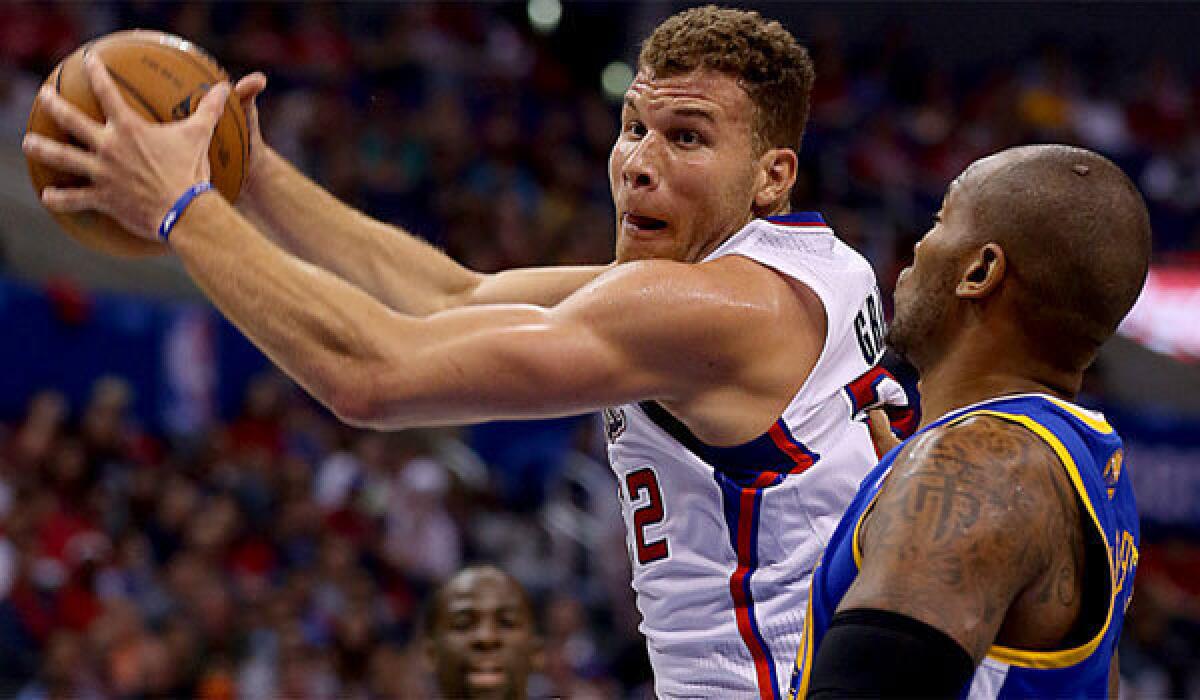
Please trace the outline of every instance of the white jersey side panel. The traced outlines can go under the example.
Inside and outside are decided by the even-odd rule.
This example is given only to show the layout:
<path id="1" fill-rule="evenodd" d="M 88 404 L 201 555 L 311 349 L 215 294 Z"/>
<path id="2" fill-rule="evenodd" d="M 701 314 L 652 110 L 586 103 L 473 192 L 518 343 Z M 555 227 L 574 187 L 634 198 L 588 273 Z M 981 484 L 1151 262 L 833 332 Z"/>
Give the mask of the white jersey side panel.
<path id="1" fill-rule="evenodd" d="M 850 385 L 869 392 L 880 387 L 864 386 L 863 379 L 882 353 L 882 320 L 874 273 L 865 259 L 834 236 L 818 215 L 808 213 L 751 222 L 706 259 L 743 255 L 807 285 L 823 302 L 827 320 L 826 344 L 812 373 L 771 430 L 748 444 L 729 448 L 712 448 L 700 443 L 656 403 L 631 404 L 605 411 L 611 463 L 617 477 L 633 566 L 633 583 L 660 697 L 781 697 L 800 640 L 810 578 L 823 548 L 866 473 L 878 461 Z"/>

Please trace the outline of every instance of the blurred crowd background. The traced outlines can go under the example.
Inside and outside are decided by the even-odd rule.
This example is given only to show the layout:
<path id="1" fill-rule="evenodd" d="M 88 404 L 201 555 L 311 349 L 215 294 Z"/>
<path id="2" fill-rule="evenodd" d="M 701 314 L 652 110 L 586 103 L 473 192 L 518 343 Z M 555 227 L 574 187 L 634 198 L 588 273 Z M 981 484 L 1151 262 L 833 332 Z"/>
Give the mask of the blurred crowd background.
<path id="1" fill-rule="evenodd" d="M 0 694 L 6 697 L 421 698 L 432 692 L 414 635 L 430 590 L 466 562 L 494 561 L 521 580 L 536 600 L 548 659 L 532 690 L 536 696 L 648 697 L 649 671 L 630 592 L 624 534 L 597 422 L 591 417 L 446 430 L 373 434 L 342 426 L 271 367 L 192 292 L 128 291 L 115 292 L 90 265 L 60 271 L 17 251 L 35 207 L 16 149 L 36 88 L 57 61 L 89 38 L 123 27 L 170 30 L 205 46 L 235 75 L 263 69 L 271 82 L 260 103 L 267 141 L 341 199 L 428 238 L 476 270 L 610 260 L 614 229 L 605 168 L 619 110 L 601 79 L 613 62 L 634 60 L 638 39 L 678 6 L 669 4 L 531 3 L 447 4 L 35 3 L 0 0 L 0 230 L 0 321 L 11 331 L 0 361 Z M 982 155 L 1019 143 L 1061 141 L 1099 149 L 1125 168 L 1147 197 L 1156 231 L 1156 266 L 1200 282 L 1200 73 L 1178 34 L 1200 15 L 1183 5 L 1030 6 L 873 5 L 796 7 L 773 3 L 762 12 L 780 18 L 812 50 L 818 74 L 795 203 L 824 212 L 840 235 L 872 259 L 886 296 L 954 175 Z M 1121 647 L 1123 689 L 1131 697 L 1200 697 L 1200 373 L 1184 347 L 1168 358 L 1125 338 L 1102 357 L 1080 402 L 1106 411 L 1124 436 L 1145 519 L 1137 591 Z M 1067 20 L 1090 10 L 1108 18 L 1083 27 Z M 1200 317 L 1182 315 L 1167 325 L 1200 327 Z M 36 235 L 57 236 L 44 216 Z"/>

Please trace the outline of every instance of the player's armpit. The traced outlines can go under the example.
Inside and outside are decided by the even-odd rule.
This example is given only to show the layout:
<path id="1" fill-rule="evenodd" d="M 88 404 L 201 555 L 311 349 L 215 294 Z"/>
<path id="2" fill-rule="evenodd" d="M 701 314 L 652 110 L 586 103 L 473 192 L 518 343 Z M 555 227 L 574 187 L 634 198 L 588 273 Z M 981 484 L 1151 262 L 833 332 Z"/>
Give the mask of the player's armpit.
<path id="1" fill-rule="evenodd" d="M 1062 568 L 1063 555 L 1072 551 L 1072 539 L 1079 536 L 1078 512 L 1061 463 L 1047 445 L 1028 430 L 998 418 L 982 416 L 930 432 L 904 449 L 859 534 L 863 559 L 860 573 L 838 609 L 873 608 L 904 614 L 942 631 L 963 646 L 978 664 L 996 639 L 1014 601 L 1033 584 L 1043 582 L 1050 567 Z M 1045 605 L 1078 606 L 1078 597 L 1049 596 Z M 1073 620 L 1072 611 L 1044 609 L 1048 618 Z M 1078 574 L 1069 564 L 1064 573 L 1071 580 L 1058 582 L 1070 591 Z"/>

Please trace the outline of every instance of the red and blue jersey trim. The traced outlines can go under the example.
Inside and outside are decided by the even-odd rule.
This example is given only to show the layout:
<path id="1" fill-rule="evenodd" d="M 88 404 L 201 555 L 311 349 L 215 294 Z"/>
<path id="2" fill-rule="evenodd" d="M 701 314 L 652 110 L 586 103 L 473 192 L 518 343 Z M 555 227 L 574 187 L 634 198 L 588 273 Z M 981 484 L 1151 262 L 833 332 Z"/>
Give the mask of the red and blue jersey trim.
<path id="1" fill-rule="evenodd" d="M 751 483 L 738 483 L 716 462 L 710 462 L 716 469 L 714 475 L 722 494 L 726 522 L 738 564 L 730 578 L 730 589 L 739 633 L 753 660 L 761 700 L 778 700 L 779 686 L 775 661 L 770 649 L 759 628 L 751 582 L 758 565 L 758 536 L 763 494 L 770 487 L 779 483 L 789 474 L 804 473 L 819 457 L 794 438 L 784 421 L 780 418 L 764 436 L 791 462 L 779 470 L 763 469 Z"/>
<path id="2" fill-rule="evenodd" d="M 876 366 L 845 386 L 844 390 L 852 403 L 852 414 L 856 414 L 868 407 L 877 406 L 883 409 L 888 416 L 893 433 L 902 440 L 914 434 L 919 422 L 919 414 L 913 404 L 912 397 L 909 395 L 909 406 L 899 406 L 882 403 L 878 390 L 881 383 L 889 379 L 899 384 L 901 383 L 886 369 L 880 366 Z"/>
<path id="3" fill-rule="evenodd" d="M 746 443 L 730 447 L 711 446 L 694 437 L 690 430 L 657 403 L 648 401 L 638 404 L 651 420 L 686 448 L 723 474 L 739 487 L 756 485 L 769 486 L 779 483 L 787 475 L 800 474 L 814 465 L 821 457 L 795 438 L 782 418 L 778 419 L 767 432 Z"/>
<path id="4" fill-rule="evenodd" d="M 758 566 L 758 538 L 763 492 L 769 479 L 765 473 L 760 485 L 740 487 L 732 483 L 718 471 L 716 478 L 723 495 L 725 517 L 738 564 L 730 578 L 729 584 L 738 631 L 754 662 L 755 674 L 761 700 L 779 700 L 778 690 L 779 686 L 775 661 L 768 645 L 760 630 L 751 583 L 752 577 Z"/>
<path id="5" fill-rule="evenodd" d="M 734 447 L 716 447 L 703 443 L 672 415 L 655 402 L 641 402 L 640 406 L 650 419 L 689 450 L 714 467 L 714 478 L 722 494 L 723 512 L 737 564 L 728 582 L 738 631 L 753 660 L 761 700 L 780 700 L 778 675 L 774 657 L 760 629 L 752 587 L 753 576 L 758 568 L 760 518 L 764 493 L 790 475 L 803 473 L 813 466 L 821 457 L 795 438 L 781 417 L 764 433 L 753 440 Z"/>
<path id="6" fill-rule="evenodd" d="M 766 221 L 779 226 L 801 230 L 818 231 L 832 231 L 819 212 L 796 212 L 787 214 L 768 217 Z"/>

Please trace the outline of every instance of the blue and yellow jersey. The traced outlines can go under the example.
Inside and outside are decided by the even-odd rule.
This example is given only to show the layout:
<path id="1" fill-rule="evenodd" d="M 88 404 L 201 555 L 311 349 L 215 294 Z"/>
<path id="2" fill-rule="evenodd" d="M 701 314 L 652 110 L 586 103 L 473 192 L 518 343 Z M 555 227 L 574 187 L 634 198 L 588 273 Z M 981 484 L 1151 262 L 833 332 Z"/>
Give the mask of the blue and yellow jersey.
<path id="1" fill-rule="evenodd" d="M 1046 442 L 1059 457 L 1082 504 L 1086 522 L 1092 524 L 1086 540 L 1106 549 L 1108 567 L 1087 568 L 1084 600 L 1095 600 L 1082 614 L 1092 616 L 1081 635 L 1059 649 L 1034 651 L 992 645 L 963 696 L 972 698 L 1045 697 L 1101 697 L 1107 695 L 1110 666 L 1121 631 L 1125 611 L 1131 599 L 1139 541 L 1138 517 L 1131 481 L 1123 469 L 1122 441 L 1103 416 L 1061 400 L 1041 394 L 1027 394 L 993 399 L 952 412 L 916 434 L 978 416 L 991 416 L 1022 425 Z M 813 578 L 804 631 L 792 679 L 789 698 L 804 698 L 807 693 L 812 661 L 838 605 L 858 574 L 861 556 L 858 539 L 859 526 L 876 497 L 901 447 L 890 451 L 865 479 L 830 541 Z"/>

